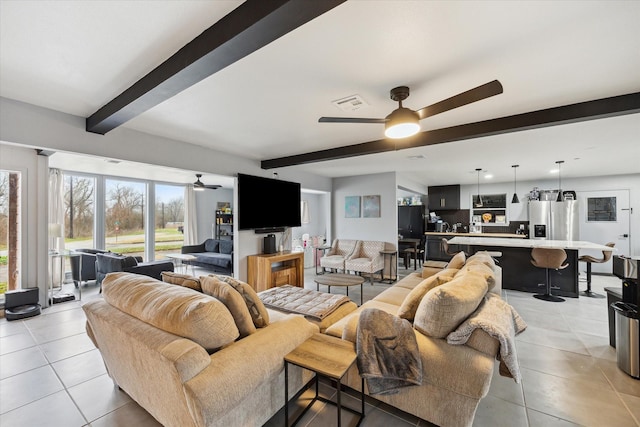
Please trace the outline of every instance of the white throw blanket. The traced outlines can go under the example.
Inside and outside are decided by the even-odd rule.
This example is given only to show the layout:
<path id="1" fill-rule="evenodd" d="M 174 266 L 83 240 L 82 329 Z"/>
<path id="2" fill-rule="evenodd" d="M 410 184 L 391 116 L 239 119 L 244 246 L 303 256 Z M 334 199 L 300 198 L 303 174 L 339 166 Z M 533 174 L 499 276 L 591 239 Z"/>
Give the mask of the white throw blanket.
<path id="1" fill-rule="evenodd" d="M 495 294 L 488 293 L 478 308 L 454 331 L 447 336 L 447 343 L 457 345 L 461 345 L 466 343 L 475 329 L 481 329 L 491 336 L 499 341 L 500 346 L 497 358 L 500 362 L 500 375 L 514 378 L 516 383 L 520 383 L 521 379 L 515 343 L 515 336 L 524 331 L 527 326 L 515 309 Z"/>
<path id="2" fill-rule="evenodd" d="M 342 295 L 325 293 L 303 288 L 296 287 L 289 285 L 284 285 L 265 290 L 258 294 L 264 305 L 270 308 L 282 311 L 300 314 L 319 320 L 323 319 L 334 311 L 343 304 L 350 301 L 349 297 Z"/>

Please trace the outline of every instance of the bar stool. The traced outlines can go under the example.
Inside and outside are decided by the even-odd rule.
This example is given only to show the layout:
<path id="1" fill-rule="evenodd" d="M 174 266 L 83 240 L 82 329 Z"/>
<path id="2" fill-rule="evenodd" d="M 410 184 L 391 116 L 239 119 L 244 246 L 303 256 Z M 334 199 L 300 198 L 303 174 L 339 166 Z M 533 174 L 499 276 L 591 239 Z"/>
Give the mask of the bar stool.
<path id="1" fill-rule="evenodd" d="M 581 256 L 577 260 L 581 262 L 586 262 L 587 266 L 587 289 L 579 294 L 589 297 L 598 298 L 605 298 L 605 296 L 591 291 L 591 263 L 605 263 L 610 259 L 612 255 L 612 251 L 608 251 L 602 250 L 603 256 L 602 258 L 595 258 L 591 256 L 587 255 Z M 604 245 L 613 248 L 616 244 L 612 242 L 609 242 Z"/>
<path id="2" fill-rule="evenodd" d="M 566 253 L 564 249 L 540 248 L 533 248 L 531 252 L 531 263 L 536 267 L 545 269 L 546 285 L 546 290 L 545 294 L 535 294 L 534 297 L 543 300 L 553 302 L 565 302 L 563 298 L 557 296 L 551 295 L 551 288 L 549 276 L 549 269 L 560 270 L 569 266 L 569 264 L 563 264 L 567 257 Z"/>

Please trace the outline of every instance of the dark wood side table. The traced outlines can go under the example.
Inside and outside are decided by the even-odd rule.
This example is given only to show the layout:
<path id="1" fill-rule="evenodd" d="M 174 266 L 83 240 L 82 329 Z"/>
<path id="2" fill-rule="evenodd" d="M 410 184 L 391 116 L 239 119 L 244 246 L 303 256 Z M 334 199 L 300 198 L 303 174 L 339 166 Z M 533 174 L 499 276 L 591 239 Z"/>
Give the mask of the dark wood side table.
<path id="1" fill-rule="evenodd" d="M 381 282 L 387 283 L 391 284 L 397 281 L 397 251 L 393 250 L 384 250 L 379 252 L 384 256 L 384 265 L 386 265 L 386 259 L 389 258 L 389 277 L 385 279 L 384 276 L 384 269 L 381 275 Z"/>
<path id="2" fill-rule="evenodd" d="M 348 341 L 324 334 L 316 333 L 291 352 L 284 357 L 285 381 L 285 427 L 294 426 L 313 404 L 318 400 L 337 406 L 337 426 L 341 427 L 341 410 L 345 409 L 359 416 L 356 426 L 360 424 L 365 415 L 364 379 L 361 379 L 361 411 L 359 412 L 351 408 L 342 406 L 341 397 L 341 380 L 356 359 L 355 345 Z M 316 375 L 315 382 L 315 396 L 295 420 L 289 425 L 288 400 L 288 363 L 313 371 Z M 336 402 L 319 396 L 318 391 L 318 374 L 336 381 Z"/>

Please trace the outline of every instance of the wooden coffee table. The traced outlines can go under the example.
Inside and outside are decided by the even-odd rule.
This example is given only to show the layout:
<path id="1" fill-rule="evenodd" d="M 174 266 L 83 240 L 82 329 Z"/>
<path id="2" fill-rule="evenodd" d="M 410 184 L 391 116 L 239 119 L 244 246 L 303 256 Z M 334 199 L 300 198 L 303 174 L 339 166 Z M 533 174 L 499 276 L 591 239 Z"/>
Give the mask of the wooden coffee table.
<path id="1" fill-rule="evenodd" d="M 349 274 L 327 273 L 329 274 L 317 275 L 314 279 L 317 286 L 317 290 L 319 291 L 319 285 L 324 285 L 328 287 L 328 292 L 329 294 L 332 286 L 337 286 L 346 287 L 346 294 L 348 297 L 348 287 L 360 285 L 361 289 L 361 300 L 360 305 L 363 305 L 363 284 L 365 280 L 362 276 Z"/>
<path id="2" fill-rule="evenodd" d="M 284 357 L 285 363 L 285 426 L 294 425 L 317 400 L 337 406 L 337 426 L 341 427 L 341 410 L 343 409 L 341 401 L 341 380 L 356 360 L 356 355 L 354 343 L 324 334 L 316 333 Z M 316 373 L 315 384 L 315 396 L 293 422 L 289 425 L 288 400 L 288 367 L 289 363 L 312 371 Z M 336 403 L 318 395 L 318 374 L 336 381 Z M 359 416 L 356 426 L 360 424 L 365 415 L 364 379 L 361 378 L 361 412 L 348 407 L 343 408 Z"/>

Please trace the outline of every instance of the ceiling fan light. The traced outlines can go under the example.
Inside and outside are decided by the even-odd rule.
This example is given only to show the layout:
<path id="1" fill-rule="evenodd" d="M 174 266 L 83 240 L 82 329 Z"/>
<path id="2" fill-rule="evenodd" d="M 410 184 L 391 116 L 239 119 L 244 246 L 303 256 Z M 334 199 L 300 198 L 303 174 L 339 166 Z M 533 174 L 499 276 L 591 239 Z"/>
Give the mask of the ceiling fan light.
<path id="1" fill-rule="evenodd" d="M 418 114 L 414 111 L 406 108 L 398 108 L 387 116 L 385 126 L 385 136 L 392 139 L 405 138 L 416 134 L 420 131 L 419 118 Z"/>
<path id="2" fill-rule="evenodd" d="M 200 186 L 195 186 L 194 184 L 194 191 L 204 191 L 205 189 L 204 187 Z"/>

